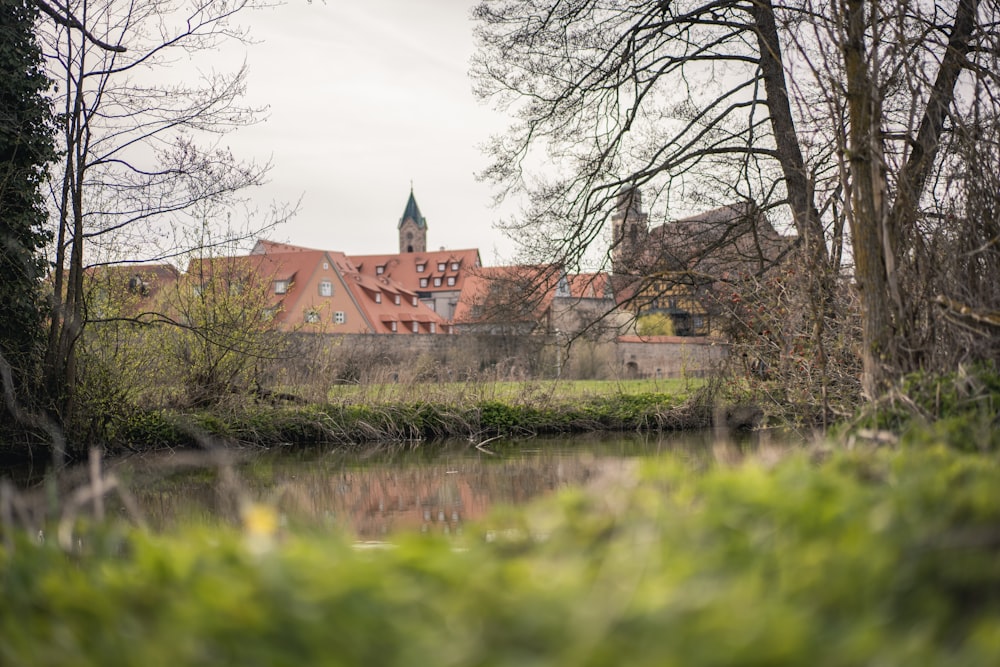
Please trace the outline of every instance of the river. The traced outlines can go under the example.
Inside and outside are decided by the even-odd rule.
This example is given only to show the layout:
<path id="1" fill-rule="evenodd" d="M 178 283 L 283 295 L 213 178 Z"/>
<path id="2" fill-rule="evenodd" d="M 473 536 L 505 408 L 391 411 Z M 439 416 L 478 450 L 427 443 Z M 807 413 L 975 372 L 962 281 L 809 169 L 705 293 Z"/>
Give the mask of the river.
<path id="1" fill-rule="evenodd" d="M 740 457 L 761 446 L 760 434 L 720 444 L 709 431 L 661 434 L 612 434 L 488 442 L 478 447 L 466 441 L 405 445 L 354 452 L 322 447 L 276 449 L 255 452 L 183 453 L 137 457 L 109 462 L 106 466 L 121 482 L 134 503 L 117 504 L 109 496 L 108 511 L 137 514 L 153 529 L 168 529 L 182 522 L 238 522 L 241 509 L 257 503 L 276 509 L 281 523 L 296 527 L 341 530 L 360 540 L 380 540 L 400 530 L 445 533 L 461 532 L 466 522 L 478 520 L 498 505 L 521 505 L 569 486 L 586 486 L 598 489 L 634 482 L 643 457 L 679 456 L 698 467 Z"/>

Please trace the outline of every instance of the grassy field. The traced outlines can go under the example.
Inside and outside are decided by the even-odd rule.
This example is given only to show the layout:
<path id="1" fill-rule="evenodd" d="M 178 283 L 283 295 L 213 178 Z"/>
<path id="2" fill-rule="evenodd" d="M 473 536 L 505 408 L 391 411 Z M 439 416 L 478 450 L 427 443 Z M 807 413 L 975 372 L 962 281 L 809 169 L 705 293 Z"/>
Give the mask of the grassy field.
<path id="1" fill-rule="evenodd" d="M 565 401 L 575 399 L 653 393 L 684 397 L 688 395 L 703 384 L 703 380 L 696 378 L 666 378 L 662 379 L 622 380 L 547 380 L 496 382 L 406 383 L 363 385 L 336 385 L 328 391 L 329 402 L 393 402 L 410 401 L 416 399 L 433 402 L 448 402 L 461 403 L 470 401 L 493 400 L 509 402 L 539 401 Z"/>

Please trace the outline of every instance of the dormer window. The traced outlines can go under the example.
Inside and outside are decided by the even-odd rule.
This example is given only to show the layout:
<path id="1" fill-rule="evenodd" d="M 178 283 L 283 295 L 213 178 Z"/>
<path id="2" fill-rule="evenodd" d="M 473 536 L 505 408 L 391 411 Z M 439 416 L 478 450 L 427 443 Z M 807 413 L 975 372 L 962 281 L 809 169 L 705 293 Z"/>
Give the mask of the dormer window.
<path id="1" fill-rule="evenodd" d="M 426 264 L 424 263 L 418 263 L 416 266 L 416 270 L 419 274 L 424 272 L 426 268 Z"/>
<path id="2" fill-rule="evenodd" d="M 381 303 L 382 301 L 381 294 L 380 292 L 376 292 L 375 291 L 374 296 L 375 303 Z"/>
<path id="3" fill-rule="evenodd" d="M 275 280 L 274 283 L 274 293 L 279 295 L 287 293 L 288 289 L 288 280 Z"/>
<path id="4" fill-rule="evenodd" d="M 447 285 L 450 286 L 454 286 L 456 282 L 455 276 L 448 276 L 447 279 Z"/>
<path id="5" fill-rule="evenodd" d="M 412 296 L 412 304 L 415 308 L 418 304 L 418 299 L 415 295 L 413 298 Z"/>
<path id="6" fill-rule="evenodd" d="M 412 332 L 415 333 L 419 333 L 419 324 L 417 321 L 413 321 L 412 324 Z"/>
<path id="7" fill-rule="evenodd" d="M 390 328 L 390 329 L 393 333 L 397 332 L 397 322 L 392 320 L 389 324 Z"/>
<path id="8" fill-rule="evenodd" d="M 384 273 L 385 269 L 385 265 L 379 265 L 377 266 L 376 267 L 376 274 L 380 275 Z"/>
<path id="9" fill-rule="evenodd" d="M 435 277 L 433 283 L 435 287 L 440 287 L 442 283 L 442 279 L 439 277 Z"/>
<path id="10" fill-rule="evenodd" d="M 459 262 L 452 262 L 451 265 L 451 270 L 454 271 L 458 271 L 459 269 Z"/>
<path id="11" fill-rule="evenodd" d="M 324 280 L 319 283 L 319 295 L 325 297 L 329 297 L 333 295 L 333 289 L 332 282 L 328 280 Z"/>
<path id="12" fill-rule="evenodd" d="M 395 296 L 394 294 L 394 301 L 395 305 L 400 305 L 400 297 L 397 293 Z"/>
<path id="13" fill-rule="evenodd" d="M 428 279 L 425 277 L 421 278 L 420 278 L 419 282 L 420 286 L 426 288 L 428 285 Z"/>
<path id="14" fill-rule="evenodd" d="M 437 270 L 442 272 L 446 270 L 446 263 L 444 262 L 439 262 L 437 265 Z"/>
<path id="15" fill-rule="evenodd" d="M 436 333 L 436 325 L 434 322 L 430 322 L 429 325 L 429 332 L 433 334 L 434 333 Z"/>

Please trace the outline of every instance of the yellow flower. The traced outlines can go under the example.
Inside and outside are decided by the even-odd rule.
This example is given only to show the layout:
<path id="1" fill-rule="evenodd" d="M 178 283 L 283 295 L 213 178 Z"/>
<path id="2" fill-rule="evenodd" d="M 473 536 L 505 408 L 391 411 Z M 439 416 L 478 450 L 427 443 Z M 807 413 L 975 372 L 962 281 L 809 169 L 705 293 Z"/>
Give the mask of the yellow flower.
<path id="1" fill-rule="evenodd" d="M 249 538 L 270 538 L 275 536 L 278 528 L 278 515 L 274 508 L 260 503 L 250 503 L 245 506 L 242 513 L 244 531 Z"/>

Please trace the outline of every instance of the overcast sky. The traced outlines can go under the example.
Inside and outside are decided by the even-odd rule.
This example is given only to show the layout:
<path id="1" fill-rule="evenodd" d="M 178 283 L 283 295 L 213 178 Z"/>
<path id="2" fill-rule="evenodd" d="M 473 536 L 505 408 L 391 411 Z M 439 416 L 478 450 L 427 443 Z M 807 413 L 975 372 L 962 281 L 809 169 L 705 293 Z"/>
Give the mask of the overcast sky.
<path id="1" fill-rule="evenodd" d="M 239 155 L 273 159 L 271 182 L 260 195 L 260 200 L 302 201 L 298 216 L 271 235 L 276 240 L 356 254 L 398 251 L 397 224 L 404 209 L 412 181 L 417 202 L 428 221 L 428 248 L 479 248 L 485 264 L 496 264 L 496 251 L 506 258 L 512 254 L 513 245 L 492 227 L 500 213 L 491 208 L 491 189 L 474 178 L 487 162 L 479 147 L 508 121 L 475 98 L 467 72 L 473 49 L 471 0 L 383 0 L 308 2 L 291 0 L 287 5 L 243 16 L 259 43 L 248 49 L 250 103 L 269 105 L 267 122 L 232 135 L 227 142 Z"/>

